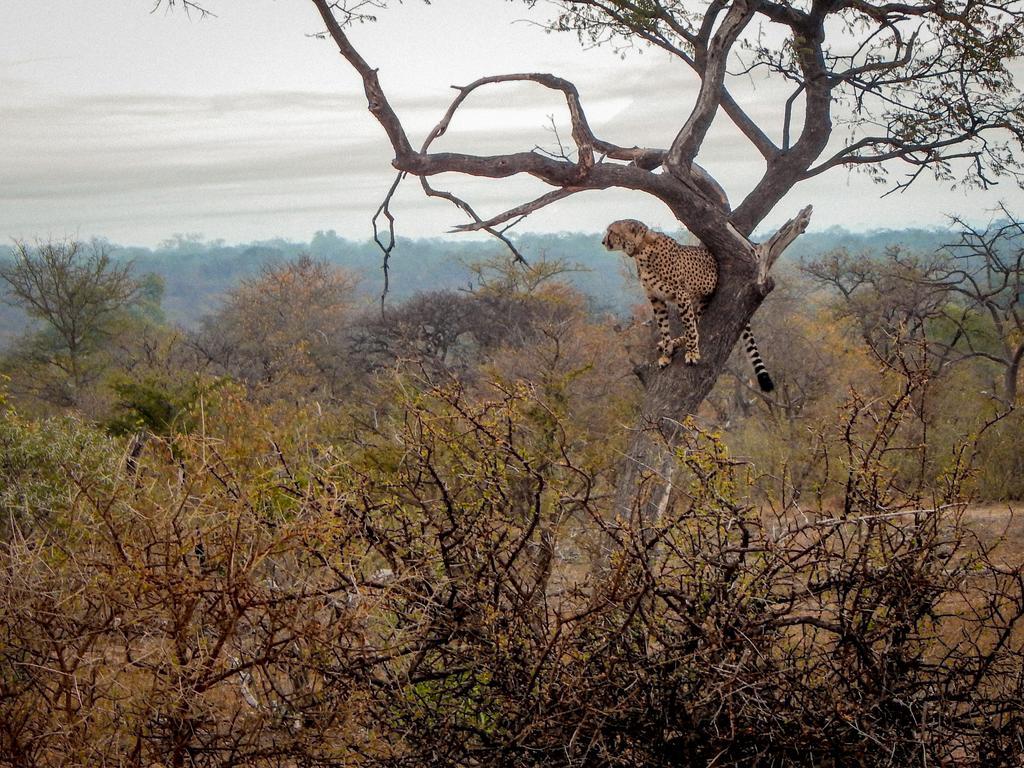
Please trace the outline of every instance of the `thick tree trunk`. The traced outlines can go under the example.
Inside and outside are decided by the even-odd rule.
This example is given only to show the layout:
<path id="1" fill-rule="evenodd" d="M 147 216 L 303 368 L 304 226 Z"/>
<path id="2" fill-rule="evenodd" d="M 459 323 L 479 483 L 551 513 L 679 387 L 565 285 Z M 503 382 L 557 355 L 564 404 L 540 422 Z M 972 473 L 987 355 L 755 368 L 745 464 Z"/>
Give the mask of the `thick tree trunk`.
<path id="1" fill-rule="evenodd" d="M 660 371 L 652 364 L 645 379 L 646 390 L 640 418 L 618 476 L 616 498 L 616 512 L 625 519 L 639 519 L 650 524 L 656 524 L 672 487 L 672 470 L 675 464 L 674 449 L 681 442 L 685 417 L 695 413 L 714 386 L 746 324 L 763 299 L 752 276 L 722 275 L 715 297 L 702 318 L 699 326 L 701 359 L 697 365 L 685 365 L 680 354 L 667 369 Z"/>
<path id="2" fill-rule="evenodd" d="M 784 225 L 767 243 L 726 253 L 715 249 L 719 265 L 719 283 L 713 298 L 701 320 L 699 329 L 701 359 L 697 365 L 685 365 L 680 355 L 663 372 L 651 365 L 645 378 L 646 391 L 640 420 L 618 475 L 615 512 L 623 519 L 633 520 L 643 525 L 656 525 L 670 498 L 675 461 L 674 452 L 684 434 L 686 417 L 695 413 L 716 382 L 745 326 L 773 286 L 768 271 L 780 254 L 807 226 L 812 208 L 808 207 Z"/>

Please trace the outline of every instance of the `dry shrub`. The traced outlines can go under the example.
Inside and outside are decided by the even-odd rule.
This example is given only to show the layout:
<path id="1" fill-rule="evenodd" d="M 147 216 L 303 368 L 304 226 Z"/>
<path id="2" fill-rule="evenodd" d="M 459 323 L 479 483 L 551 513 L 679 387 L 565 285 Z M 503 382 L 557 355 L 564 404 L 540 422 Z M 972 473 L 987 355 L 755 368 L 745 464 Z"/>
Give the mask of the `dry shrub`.
<path id="1" fill-rule="evenodd" d="M 892 464 L 916 388 L 913 381 L 888 399 L 851 400 L 844 423 L 821 447 L 831 482 L 845 490 L 833 511 L 787 503 L 768 513 L 748 501 L 747 466 L 733 461 L 716 437 L 691 427 L 659 519 L 645 521 L 610 507 L 607 471 L 578 429 L 568 429 L 541 391 L 525 383 L 496 385 L 484 396 L 452 384 L 420 392 L 398 382 L 395 409 L 350 437 L 271 439 L 272 426 L 245 420 L 239 403 L 208 407 L 205 435 L 151 441 L 133 478 L 113 471 L 102 484 L 72 478 L 78 490 L 61 511 L 62 527 L 14 533 L 0 551 L 0 756 L 9 765 L 389 766 L 456 765 L 1016 765 L 1022 757 L 1022 569 L 996 561 L 962 524 L 961 485 L 969 470 L 965 449 L 929 497 L 912 490 Z"/>

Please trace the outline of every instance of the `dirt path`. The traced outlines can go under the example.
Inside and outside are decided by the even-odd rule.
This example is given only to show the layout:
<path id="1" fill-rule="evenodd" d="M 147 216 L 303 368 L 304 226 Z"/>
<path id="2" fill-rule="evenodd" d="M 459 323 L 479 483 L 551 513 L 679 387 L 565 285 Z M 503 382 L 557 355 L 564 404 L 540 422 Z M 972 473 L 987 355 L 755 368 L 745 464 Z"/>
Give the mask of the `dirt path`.
<path id="1" fill-rule="evenodd" d="M 982 504 L 969 507 L 965 515 L 965 523 L 986 543 L 1000 542 L 996 550 L 1004 556 L 1019 562 L 1024 558 L 1024 506 L 1017 502 L 1007 502 L 1005 503 Z"/>

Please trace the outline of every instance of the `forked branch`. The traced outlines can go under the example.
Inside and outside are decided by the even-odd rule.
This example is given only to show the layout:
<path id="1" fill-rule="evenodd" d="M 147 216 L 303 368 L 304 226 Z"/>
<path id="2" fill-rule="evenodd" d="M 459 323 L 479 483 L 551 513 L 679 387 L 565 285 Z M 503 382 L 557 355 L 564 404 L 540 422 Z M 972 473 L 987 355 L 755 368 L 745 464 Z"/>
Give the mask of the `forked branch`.
<path id="1" fill-rule="evenodd" d="M 420 155 L 426 155 L 434 141 L 445 134 L 457 110 L 475 90 L 485 85 L 515 82 L 532 82 L 563 93 L 566 99 L 572 126 L 572 135 L 577 151 L 576 165 L 580 179 L 584 179 L 594 164 L 594 145 L 596 141 L 588 124 L 575 86 L 570 82 L 552 75 L 543 73 L 524 73 L 493 76 L 481 78 L 465 86 L 452 86 L 459 92 L 441 119 L 428 135 L 420 150 Z M 472 223 L 454 226 L 451 231 L 485 231 L 502 241 L 512 252 L 516 260 L 525 263 L 524 257 L 506 235 L 505 231 L 533 212 L 553 202 L 564 198 L 580 190 L 574 187 L 566 186 L 486 220 L 481 219 L 467 202 L 450 192 L 438 190 L 430 185 L 424 176 L 420 178 L 426 195 L 447 199 L 471 217 Z M 497 225 L 509 223 L 504 230 L 496 230 Z"/>
<path id="2" fill-rule="evenodd" d="M 480 78 L 466 86 L 452 86 L 459 92 L 440 121 L 429 134 L 420 150 L 421 154 L 426 154 L 434 140 L 446 132 L 456 111 L 473 91 L 485 85 L 514 82 L 532 82 L 564 94 L 569 112 L 572 126 L 572 136 L 577 148 L 577 165 L 582 178 L 594 163 L 594 145 L 596 140 L 590 128 L 581 104 L 577 89 L 571 82 L 547 73 L 519 73 Z"/>

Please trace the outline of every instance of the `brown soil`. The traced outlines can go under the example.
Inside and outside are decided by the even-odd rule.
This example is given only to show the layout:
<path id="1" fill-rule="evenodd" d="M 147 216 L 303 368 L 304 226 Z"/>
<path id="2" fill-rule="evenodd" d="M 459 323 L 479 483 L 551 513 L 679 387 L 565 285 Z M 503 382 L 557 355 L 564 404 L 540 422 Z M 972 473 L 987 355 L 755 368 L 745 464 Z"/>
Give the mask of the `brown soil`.
<path id="1" fill-rule="evenodd" d="M 976 533 L 983 543 L 996 546 L 995 553 L 1009 562 L 1020 563 L 1024 558 L 1024 506 L 1017 502 L 1004 503 L 982 504 L 971 506 L 965 514 L 965 521 L 970 529 Z"/>

